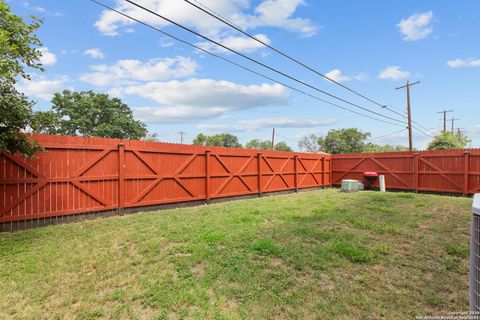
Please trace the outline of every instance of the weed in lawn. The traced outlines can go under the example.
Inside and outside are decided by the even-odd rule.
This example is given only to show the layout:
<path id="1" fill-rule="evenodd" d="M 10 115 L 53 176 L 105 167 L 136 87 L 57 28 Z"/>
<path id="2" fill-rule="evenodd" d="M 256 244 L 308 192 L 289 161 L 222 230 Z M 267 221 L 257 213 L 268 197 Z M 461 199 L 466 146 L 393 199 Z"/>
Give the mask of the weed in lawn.
<path id="1" fill-rule="evenodd" d="M 374 252 L 377 254 L 386 256 L 387 255 L 391 253 L 392 249 L 392 248 L 390 245 L 382 243 L 380 243 L 374 247 Z"/>
<path id="2" fill-rule="evenodd" d="M 464 258 L 468 257 L 469 255 L 469 247 L 464 245 L 464 246 L 459 245 L 452 243 L 446 243 L 444 247 L 446 252 L 450 255 L 459 257 Z"/>
<path id="3" fill-rule="evenodd" d="M 397 196 L 398 198 L 403 199 L 415 199 L 415 195 L 410 193 L 399 193 Z"/>
<path id="4" fill-rule="evenodd" d="M 262 239 L 255 241 L 252 246 L 252 249 L 256 252 L 263 255 L 270 255 L 275 256 L 279 255 L 280 251 L 278 247 L 274 242 L 273 240 L 269 239 Z"/>
<path id="5" fill-rule="evenodd" d="M 373 257 L 373 253 L 366 247 L 350 243 L 348 242 L 341 241 L 333 243 L 332 248 L 335 252 L 340 254 L 352 262 L 357 263 L 363 263 L 372 261 Z"/>

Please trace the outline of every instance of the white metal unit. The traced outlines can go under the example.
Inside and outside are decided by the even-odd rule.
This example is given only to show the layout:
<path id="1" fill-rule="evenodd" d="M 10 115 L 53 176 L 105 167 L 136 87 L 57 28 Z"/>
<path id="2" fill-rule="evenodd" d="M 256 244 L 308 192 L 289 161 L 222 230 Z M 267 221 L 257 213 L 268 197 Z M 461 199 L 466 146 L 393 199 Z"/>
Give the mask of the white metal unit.
<path id="1" fill-rule="evenodd" d="M 469 299 L 470 303 L 470 311 L 476 312 L 480 312 L 480 194 L 475 194 L 472 209 L 471 233 L 470 250 L 470 268 L 469 266 L 470 274 L 470 295 Z"/>

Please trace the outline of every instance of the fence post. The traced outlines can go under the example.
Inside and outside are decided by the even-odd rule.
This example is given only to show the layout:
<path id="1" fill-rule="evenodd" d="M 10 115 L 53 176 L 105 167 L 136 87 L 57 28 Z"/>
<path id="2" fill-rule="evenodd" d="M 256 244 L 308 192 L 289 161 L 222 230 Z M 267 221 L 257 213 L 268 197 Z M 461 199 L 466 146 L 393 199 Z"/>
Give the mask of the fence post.
<path id="1" fill-rule="evenodd" d="M 210 150 L 206 150 L 205 153 L 205 173 L 206 175 L 205 186 L 206 202 L 208 203 L 210 200 L 210 155 L 211 151 Z"/>
<path id="2" fill-rule="evenodd" d="M 469 193 L 469 180 L 470 162 L 470 151 L 464 151 L 464 189 L 463 194 L 466 195 Z"/>
<path id="3" fill-rule="evenodd" d="M 326 161 L 325 160 L 325 156 L 323 156 L 322 159 L 322 187 L 325 188 L 325 183 L 326 173 L 326 169 L 325 165 Z"/>
<path id="4" fill-rule="evenodd" d="M 295 192 L 298 192 L 298 156 L 296 153 L 294 156 L 294 182 Z"/>
<path id="5" fill-rule="evenodd" d="M 258 178 L 258 182 L 257 180 L 258 186 L 258 196 L 261 197 L 262 195 L 262 187 L 261 180 L 262 176 L 261 171 L 261 165 L 262 153 L 260 152 L 258 153 L 257 154 L 257 162 Z"/>
<path id="6" fill-rule="evenodd" d="M 119 143 L 118 146 L 118 201 L 118 210 L 120 214 L 123 214 L 124 210 L 125 202 L 125 146 L 123 143 Z"/>
<path id="7" fill-rule="evenodd" d="M 419 190 L 419 153 L 414 153 L 414 181 L 415 187 L 414 185 L 415 191 L 417 194 Z"/>
<path id="8" fill-rule="evenodd" d="M 331 155 L 330 154 L 329 161 L 329 188 L 332 188 L 333 176 L 332 167 L 333 159 Z"/>

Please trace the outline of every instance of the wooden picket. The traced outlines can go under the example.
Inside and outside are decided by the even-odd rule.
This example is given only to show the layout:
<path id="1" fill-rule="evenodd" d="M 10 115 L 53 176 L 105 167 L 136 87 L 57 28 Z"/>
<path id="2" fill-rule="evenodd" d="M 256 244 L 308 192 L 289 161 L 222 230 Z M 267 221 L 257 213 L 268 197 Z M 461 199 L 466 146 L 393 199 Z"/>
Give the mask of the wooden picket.
<path id="1" fill-rule="evenodd" d="M 264 193 L 330 185 L 331 159 L 329 155 L 222 148 L 104 138 L 33 135 L 47 151 L 37 153 L 37 158 L 26 158 L 4 152 L 0 155 L 0 223 L 70 215 L 109 210 L 123 210 L 127 208 L 219 198 L 243 195 L 260 195 Z"/>

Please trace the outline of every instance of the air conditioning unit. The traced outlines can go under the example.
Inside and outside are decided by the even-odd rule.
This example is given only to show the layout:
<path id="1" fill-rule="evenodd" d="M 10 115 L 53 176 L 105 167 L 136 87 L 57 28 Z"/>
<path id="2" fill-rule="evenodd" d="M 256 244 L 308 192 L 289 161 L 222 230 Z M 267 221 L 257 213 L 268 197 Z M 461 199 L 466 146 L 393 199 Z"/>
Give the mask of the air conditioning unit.
<path id="1" fill-rule="evenodd" d="M 471 231 L 470 252 L 470 268 L 469 266 L 470 288 L 469 300 L 470 302 L 470 311 L 474 312 L 473 315 L 477 315 L 480 310 L 480 194 L 475 194 L 472 209 Z"/>

